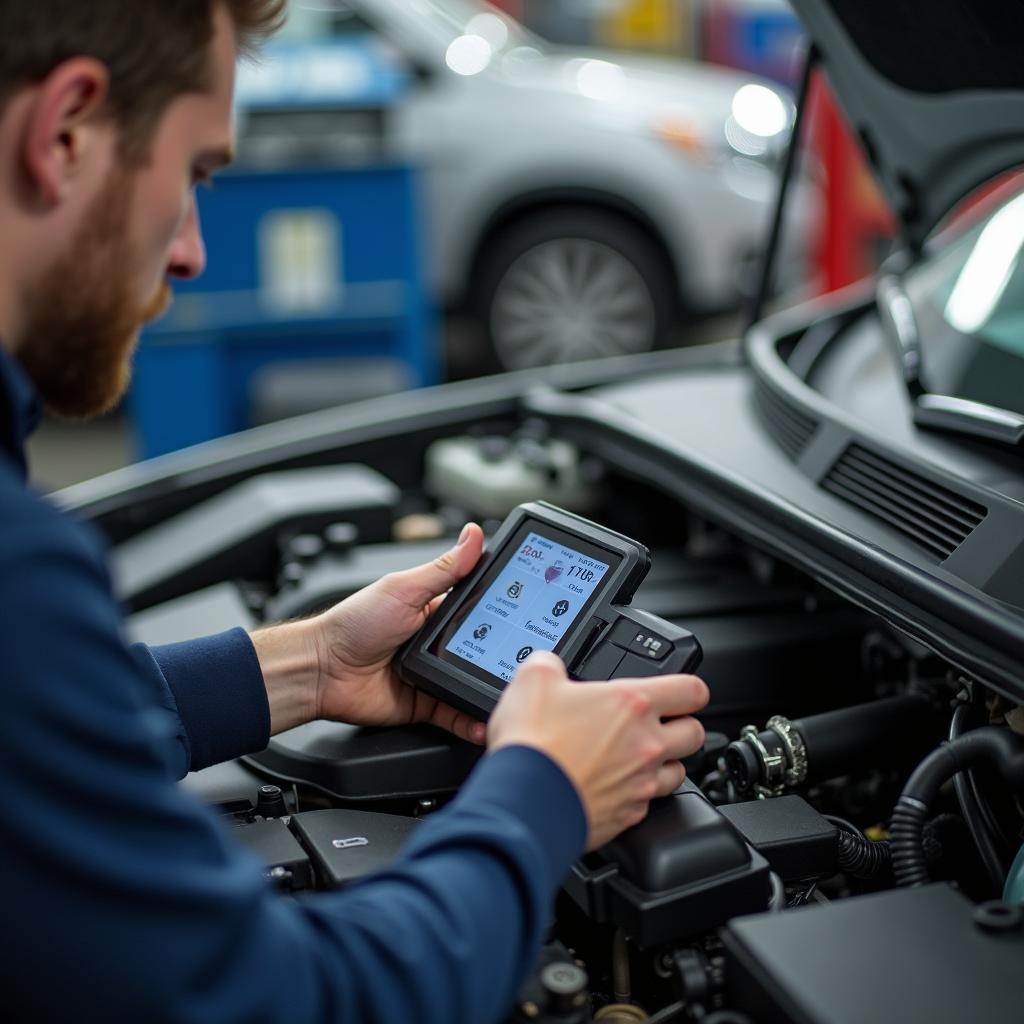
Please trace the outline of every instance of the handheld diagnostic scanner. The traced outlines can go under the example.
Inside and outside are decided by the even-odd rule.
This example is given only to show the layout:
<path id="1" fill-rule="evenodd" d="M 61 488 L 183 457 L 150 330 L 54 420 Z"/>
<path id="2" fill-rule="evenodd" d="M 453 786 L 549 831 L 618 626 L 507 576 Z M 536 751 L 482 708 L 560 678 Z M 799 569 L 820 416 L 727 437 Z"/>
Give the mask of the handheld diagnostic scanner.
<path id="1" fill-rule="evenodd" d="M 520 665 L 536 650 L 552 651 L 562 658 L 572 679 L 597 682 L 622 677 L 646 677 L 694 670 L 702 658 L 701 646 L 691 632 L 629 605 L 650 567 L 650 553 L 643 544 L 542 501 L 517 506 L 494 535 L 474 570 L 452 590 L 435 614 L 396 656 L 396 670 L 406 682 L 480 719 L 487 718 Z"/>

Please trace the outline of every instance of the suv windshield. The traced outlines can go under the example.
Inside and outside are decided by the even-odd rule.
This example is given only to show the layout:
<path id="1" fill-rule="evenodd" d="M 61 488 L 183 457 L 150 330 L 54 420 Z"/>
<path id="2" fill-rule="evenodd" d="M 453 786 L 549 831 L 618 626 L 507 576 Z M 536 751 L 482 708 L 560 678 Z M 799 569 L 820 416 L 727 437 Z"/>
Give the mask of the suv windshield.
<path id="1" fill-rule="evenodd" d="M 920 338 L 922 383 L 928 392 L 957 397 L 1024 414 L 1024 205 L 1024 179 L 1018 178 L 1009 193 L 1000 189 L 1001 197 L 980 220 L 950 243 L 940 237 L 932 253 L 906 274 L 903 284 L 913 306 Z"/>

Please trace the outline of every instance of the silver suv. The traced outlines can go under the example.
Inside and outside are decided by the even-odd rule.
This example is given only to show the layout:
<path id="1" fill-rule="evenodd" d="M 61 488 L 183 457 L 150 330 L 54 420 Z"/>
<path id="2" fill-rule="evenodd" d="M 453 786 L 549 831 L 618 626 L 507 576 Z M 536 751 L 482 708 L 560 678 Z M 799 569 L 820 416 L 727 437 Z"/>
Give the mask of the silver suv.
<path id="1" fill-rule="evenodd" d="M 444 306 L 468 308 L 480 314 L 497 366 L 512 369 L 651 349 L 663 343 L 680 316 L 734 307 L 753 253 L 762 245 L 775 188 L 777 166 L 792 123 L 792 105 L 783 90 L 747 75 L 678 60 L 550 46 L 502 12 L 476 0 L 320 0 L 292 9 L 293 42 L 276 59 L 302 60 L 293 38 L 365 40 L 379 63 L 410 81 L 388 119 L 389 144 L 424 168 L 430 281 Z M 801 279 L 813 188 L 799 182 L 786 261 L 790 282 Z M 268 65 L 241 74 L 240 100 L 266 94 L 267 77 L 279 73 L 273 51 Z M 302 68 L 287 75 L 293 89 Z M 323 81 L 310 65 L 305 74 Z"/>

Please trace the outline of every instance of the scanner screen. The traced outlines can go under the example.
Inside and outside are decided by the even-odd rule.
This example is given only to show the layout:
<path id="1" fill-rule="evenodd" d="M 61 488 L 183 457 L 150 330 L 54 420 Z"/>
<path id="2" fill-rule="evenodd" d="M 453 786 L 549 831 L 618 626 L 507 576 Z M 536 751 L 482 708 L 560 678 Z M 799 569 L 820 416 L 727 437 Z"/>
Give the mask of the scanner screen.
<path id="1" fill-rule="evenodd" d="M 583 610 L 609 569 L 609 565 L 539 532 L 530 532 L 516 547 L 477 601 L 464 616 L 444 650 L 507 682 L 511 679 L 521 663 L 535 650 L 552 651 Z"/>

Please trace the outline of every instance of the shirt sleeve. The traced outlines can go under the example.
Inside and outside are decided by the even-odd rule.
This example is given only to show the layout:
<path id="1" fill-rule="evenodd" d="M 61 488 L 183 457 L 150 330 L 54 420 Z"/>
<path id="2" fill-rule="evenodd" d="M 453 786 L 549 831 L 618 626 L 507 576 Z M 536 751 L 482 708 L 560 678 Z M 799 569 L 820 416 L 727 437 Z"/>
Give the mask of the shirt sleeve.
<path id="1" fill-rule="evenodd" d="M 11 1020 L 128 1020 L 273 1024 L 280 1022 L 381 1022 L 435 1024 L 500 1022 L 537 952 L 559 881 L 584 843 L 586 825 L 578 795 L 559 767 L 529 748 L 508 748 L 484 759 L 457 799 L 417 829 L 406 849 L 384 873 L 336 894 L 313 894 L 302 902 L 278 896 L 263 878 L 263 866 L 235 845 L 220 821 L 173 783 L 183 756 L 179 719 L 156 699 L 135 657 L 120 639 L 120 620 L 102 561 L 75 530 L 54 515 L 55 522 L 0 522 L 0 641 L 4 711 L 0 718 L 0 776 L 6 780 L 0 829 L 0 872 L 9 880 L 4 929 L 18 940 L 0 963 L 0 984 Z"/>
<path id="2" fill-rule="evenodd" d="M 237 628 L 213 636 L 162 646 L 133 645 L 133 653 L 143 672 L 148 674 L 161 696 L 161 704 L 181 718 L 180 732 L 185 759 L 182 775 L 265 748 L 270 736 L 270 714 L 264 679 L 252 641 L 245 629 Z"/>

